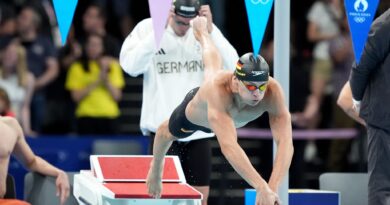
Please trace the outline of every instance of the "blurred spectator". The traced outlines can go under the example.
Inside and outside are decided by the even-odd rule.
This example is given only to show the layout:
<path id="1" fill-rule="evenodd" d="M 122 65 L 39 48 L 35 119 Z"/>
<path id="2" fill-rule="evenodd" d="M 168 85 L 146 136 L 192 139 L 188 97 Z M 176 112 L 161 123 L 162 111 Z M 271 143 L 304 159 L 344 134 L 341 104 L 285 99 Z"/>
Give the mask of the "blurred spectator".
<path id="1" fill-rule="evenodd" d="M 35 90 L 31 106 L 31 117 L 32 129 L 35 131 L 40 132 L 44 119 L 46 103 L 46 88 L 50 82 L 56 79 L 58 72 L 58 63 L 56 57 L 56 51 L 49 39 L 41 35 L 38 31 L 41 22 L 41 18 L 37 12 L 31 7 L 24 7 L 20 12 L 17 21 L 17 28 L 21 41 L 27 52 L 27 64 L 28 68 L 33 74 L 36 79 L 34 88 Z"/>
<path id="2" fill-rule="evenodd" d="M 122 71 L 117 60 L 103 55 L 104 51 L 103 38 L 96 34 L 91 34 L 87 39 L 84 52 L 81 60 L 71 65 L 66 80 L 66 88 L 71 91 L 72 98 L 77 104 L 76 110 L 77 126 L 77 130 L 78 134 L 117 134 L 116 124 L 116 120 L 120 114 L 118 102 L 121 98 L 124 85 L 124 79 Z"/>
<path id="3" fill-rule="evenodd" d="M 121 37 L 124 39 L 133 28 L 135 23 L 132 16 L 130 12 L 133 2 L 132 0 L 108 0 L 110 1 L 104 0 L 95 0 L 95 2 L 99 4 L 104 6 L 106 8 L 111 8 L 115 22 L 116 26 L 120 28 Z"/>
<path id="4" fill-rule="evenodd" d="M 42 25 L 45 26 L 46 26 L 47 32 L 50 35 L 53 42 L 56 47 L 60 47 L 62 45 L 61 42 L 61 37 L 60 32 L 58 26 L 57 20 L 53 6 L 50 2 L 52 1 L 50 0 L 41 0 L 41 5 L 42 9 L 41 13 L 44 17 L 48 17 L 42 19 L 47 20 L 46 25 Z"/>
<path id="5" fill-rule="evenodd" d="M 57 21 L 54 12 L 52 8 L 51 0 L 10 0 L 8 1 L 0 1 L 0 11 L 2 7 L 3 9 L 7 20 L 12 20 L 14 25 L 13 32 L 7 34 L 13 34 L 17 31 L 16 24 L 17 26 L 16 18 L 18 13 L 25 7 L 32 7 L 38 13 L 41 18 L 39 32 L 44 35 L 48 36 L 51 40 L 53 33 L 52 33 L 55 29 L 58 34 L 59 38 L 59 33 L 57 25 Z M 49 7 L 51 7 L 51 12 Z M 56 37 L 57 33 L 56 35 L 52 37 Z M 10 28 L 12 27 L 7 27 Z"/>
<path id="6" fill-rule="evenodd" d="M 345 16 L 341 26 L 341 33 L 336 37 L 329 41 L 329 53 L 332 60 L 333 67 L 330 81 L 332 86 L 332 119 L 331 128 L 352 128 L 355 126 L 355 122 L 337 105 L 337 101 L 339 94 L 345 83 L 348 80 L 351 68 L 354 58 L 352 46 L 352 41 L 350 35 L 347 19 Z M 350 146 L 353 140 L 347 139 L 335 140 L 337 139 L 331 141 L 327 167 L 329 171 L 337 172 L 346 171 L 348 163 L 347 159 Z"/>
<path id="7" fill-rule="evenodd" d="M 340 0 L 317 0 L 310 9 L 307 17 L 309 22 L 307 33 L 308 39 L 315 44 L 313 52 L 313 62 L 311 74 L 310 89 L 311 87 L 311 94 L 308 99 L 305 109 L 301 115 L 295 115 L 296 123 L 297 123 L 303 126 L 312 127 L 316 127 L 316 122 L 318 122 L 319 110 L 325 91 L 326 86 L 331 77 L 332 63 L 329 53 L 329 41 L 339 35 L 340 31 L 339 25 L 342 18 L 342 10 Z"/>
<path id="8" fill-rule="evenodd" d="M 106 55 L 114 57 L 119 57 L 120 47 L 119 41 L 114 37 L 109 34 L 106 30 L 105 25 L 106 27 L 106 13 L 104 8 L 98 4 L 92 4 L 87 7 L 87 8 L 83 14 L 83 20 L 82 18 L 83 24 L 84 36 L 81 38 L 85 37 L 84 38 L 90 35 L 91 34 L 97 34 L 103 37 L 104 46 L 105 48 L 104 55 Z M 84 39 L 80 39 L 80 43 L 81 41 L 82 43 L 86 40 Z"/>
<path id="9" fill-rule="evenodd" d="M 0 37 L 3 36 L 14 35 L 16 32 L 16 15 L 14 9 L 10 5 L 2 3 L 0 3 Z"/>
<path id="10" fill-rule="evenodd" d="M 3 37 L 2 41 L 7 41 L 4 48 L 0 50 L 2 53 L 0 60 L 0 87 L 4 88 L 9 97 L 10 104 L 10 108 L 15 115 L 15 116 L 21 123 L 24 131 L 26 135 L 35 137 L 36 133 L 32 131 L 30 123 L 30 109 L 31 99 L 33 94 L 34 84 L 34 76 L 28 71 L 27 64 L 26 54 L 25 50 L 19 43 L 15 38 L 9 37 Z"/>
<path id="11" fill-rule="evenodd" d="M 67 40 L 65 45 L 59 49 L 58 55 L 59 67 L 59 74 L 56 80 L 52 82 L 48 88 L 47 92 L 47 96 L 49 100 L 47 106 L 47 111 L 51 115 L 47 115 L 45 124 L 43 128 L 43 132 L 47 134 L 69 134 L 75 132 L 75 116 L 74 114 L 75 104 L 70 95 L 70 91 L 65 88 L 65 84 L 68 71 L 71 65 L 78 60 L 79 60 L 82 54 L 82 48 L 75 38 L 73 26 L 72 28 L 71 26 L 68 36 Z"/>
<path id="12" fill-rule="evenodd" d="M 61 49 L 59 53 L 59 57 L 60 61 L 59 62 L 61 67 L 67 70 L 70 66 L 82 56 L 83 49 L 81 45 L 77 40 L 75 36 L 74 27 L 71 27 L 67 38 L 67 42 Z"/>
<path id="13" fill-rule="evenodd" d="M 307 36 L 309 41 L 315 43 L 313 54 L 313 62 L 311 71 L 310 88 L 311 93 L 308 97 L 304 110 L 301 112 L 293 113 L 292 118 L 293 124 L 299 127 L 313 129 L 318 127 L 322 116 L 320 110 L 325 95 L 327 91 L 327 86 L 330 81 L 332 70 L 332 61 L 329 54 L 329 41 L 339 35 L 340 31 L 340 23 L 342 19 L 342 5 L 340 0 L 317 0 L 310 9 L 307 16 L 308 21 Z M 317 151 L 318 151 L 314 141 L 309 141 L 305 154 L 305 159 L 309 161 L 316 159 Z"/>

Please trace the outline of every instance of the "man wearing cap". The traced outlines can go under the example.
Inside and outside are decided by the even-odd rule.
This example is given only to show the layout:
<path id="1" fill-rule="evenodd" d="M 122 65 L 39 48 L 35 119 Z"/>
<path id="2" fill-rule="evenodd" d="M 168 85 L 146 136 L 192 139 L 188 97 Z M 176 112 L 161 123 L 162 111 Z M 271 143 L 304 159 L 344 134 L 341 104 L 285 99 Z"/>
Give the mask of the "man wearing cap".
<path id="1" fill-rule="evenodd" d="M 277 193 L 279 186 L 288 170 L 291 162 L 293 152 L 291 120 L 289 111 L 284 103 L 283 92 L 278 82 L 269 76 L 269 68 L 267 63 L 260 55 L 254 56 L 251 52 L 241 56 L 237 63 L 235 72 L 222 70 L 222 59 L 207 30 L 207 19 L 201 16 L 193 21 L 193 33 L 202 46 L 205 69 L 204 80 L 200 87 L 190 91 L 182 102 L 175 110 L 169 119 L 161 124 L 155 136 L 153 152 L 153 158 L 147 179 L 148 192 L 154 197 L 160 197 L 162 189 L 161 179 L 164 162 L 164 156 L 173 141 L 187 137 L 193 132 L 200 130 L 207 132 L 213 131 L 216 135 L 223 154 L 236 171 L 257 191 L 256 205 L 273 205 L 281 203 Z M 267 183 L 254 168 L 243 150 L 238 143 L 236 129 L 261 116 L 264 112 L 268 112 L 273 137 L 277 145 L 277 151 L 271 176 Z"/>
<path id="2" fill-rule="evenodd" d="M 199 0 L 175 0 L 170 15 L 165 32 L 157 49 L 155 43 L 152 19 L 146 19 L 137 24 L 123 44 L 120 55 L 120 63 L 125 72 L 134 77 L 143 74 L 143 96 L 140 126 L 143 134 L 153 137 L 159 125 L 166 120 L 188 92 L 202 83 L 204 74 L 204 69 L 201 46 L 194 36 L 189 22 L 196 16 L 205 16 L 208 20 L 207 29 L 221 55 L 224 69 L 234 69 L 235 62 L 238 57 L 237 53 L 220 31 L 212 22 L 212 15 L 208 5 L 200 5 Z M 211 168 L 211 150 L 209 138 L 215 134 L 198 131 L 185 139 L 175 141 L 169 151 L 169 155 L 178 155 L 180 159 L 188 183 L 193 186 L 203 194 L 203 205 L 207 205 Z"/>

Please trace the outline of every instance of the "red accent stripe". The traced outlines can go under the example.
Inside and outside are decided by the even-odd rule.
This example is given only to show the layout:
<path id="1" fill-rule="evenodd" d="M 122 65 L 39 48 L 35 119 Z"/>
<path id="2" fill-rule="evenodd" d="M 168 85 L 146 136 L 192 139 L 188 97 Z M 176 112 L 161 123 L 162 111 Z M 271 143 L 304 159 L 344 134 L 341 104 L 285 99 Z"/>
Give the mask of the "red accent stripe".
<path id="1" fill-rule="evenodd" d="M 102 172 L 104 182 L 105 181 L 111 181 L 115 180 L 132 181 L 137 180 L 146 181 L 146 179 L 152 157 L 106 157 L 100 156 L 98 159 Z M 163 175 L 163 180 L 172 180 L 179 181 L 179 177 L 173 158 L 165 158 L 165 163 Z"/>
<path id="2" fill-rule="evenodd" d="M 135 198 L 144 199 L 149 199 L 153 198 L 147 193 L 147 187 L 145 183 L 105 183 L 104 186 L 110 190 L 115 194 L 115 198 L 130 198 L 137 199 Z M 168 183 L 163 183 L 163 186 L 161 198 L 164 199 L 201 199 L 201 194 L 186 184 Z"/>

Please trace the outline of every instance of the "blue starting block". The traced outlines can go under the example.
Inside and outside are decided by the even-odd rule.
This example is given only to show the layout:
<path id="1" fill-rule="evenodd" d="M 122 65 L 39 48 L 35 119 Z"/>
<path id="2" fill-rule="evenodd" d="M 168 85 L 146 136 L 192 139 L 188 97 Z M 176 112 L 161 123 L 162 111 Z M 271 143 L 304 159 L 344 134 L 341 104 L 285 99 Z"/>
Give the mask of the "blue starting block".
<path id="1" fill-rule="evenodd" d="M 314 189 L 290 189 L 289 192 L 289 205 L 340 205 L 340 193 L 336 191 L 312 190 Z M 245 192 L 245 205 L 253 205 L 255 204 L 256 192 L 254 189 L 246 189 Z"/>

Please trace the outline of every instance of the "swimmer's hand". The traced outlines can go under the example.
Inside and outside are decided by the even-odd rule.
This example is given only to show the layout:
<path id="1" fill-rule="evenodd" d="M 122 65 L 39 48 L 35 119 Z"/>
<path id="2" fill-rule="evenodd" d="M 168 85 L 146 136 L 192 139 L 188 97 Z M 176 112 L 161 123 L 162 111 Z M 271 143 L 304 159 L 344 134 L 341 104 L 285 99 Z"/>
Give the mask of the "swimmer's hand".
<path id="1" fill-rule="evenodd" d="M 157 199 L 161 197 L 162 189 L 162 169 L 158 167 L 164 167 L 162 166 L 154 166 L 153 162 L 152 162 L 148 173 L 146 183 L 148 191 L 148 194 L 154 198 L 158 198 Z"/>
<path id="2" fill-rule="evenodd" d="M 193 27 L 193 31 L 195 38 L 199 41 L 201 41 L 201 37 L 209 34 L 208 29 L 207 18 L 202 16 L 203 17 L 197 17 L 190 22 L 191 26 Z"/>
<path id="3" fill-rule="evenodd" d="M 256 194 L 256 205 L 280 205 L 282 204 L 279 198 L 279 196 L 268 187 L 267 187 L 259 191 L 257 189 Z"/>
<path id="4" fill-rule="evenodd" d="M 199 16 L 203 16 L 206 17 L 207 21 L 207 26 L 209 34 L 210 33 L 212 33 L 213 27 L 212 13 L 209 5 L 202 5 L 199 11 Z"/>

